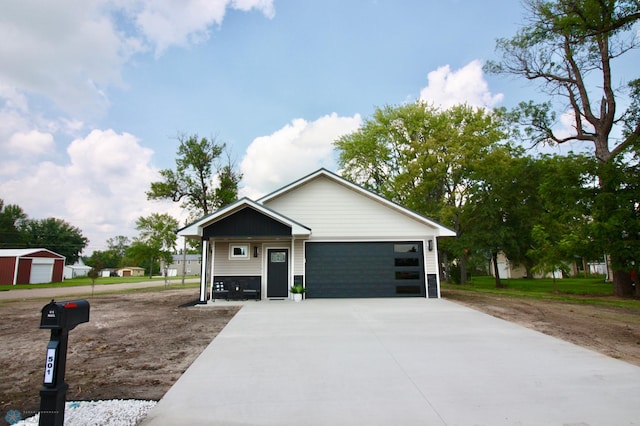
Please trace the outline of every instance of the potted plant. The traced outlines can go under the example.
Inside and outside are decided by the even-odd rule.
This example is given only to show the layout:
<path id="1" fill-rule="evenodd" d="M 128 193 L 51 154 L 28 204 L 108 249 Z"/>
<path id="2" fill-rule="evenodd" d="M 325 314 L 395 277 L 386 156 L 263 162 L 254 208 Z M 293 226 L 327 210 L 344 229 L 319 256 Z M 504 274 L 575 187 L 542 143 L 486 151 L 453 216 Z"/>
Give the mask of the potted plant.
<path id="1" fill-rule="evenodd" d="M 300 284 L 295 284 L 297 285 L 293 285 L 290 289 L 291 294 L 292 293 L 294 301 L 298 302 L 302 300 L 302 295 L 305 291 L 305 288 Z"/>

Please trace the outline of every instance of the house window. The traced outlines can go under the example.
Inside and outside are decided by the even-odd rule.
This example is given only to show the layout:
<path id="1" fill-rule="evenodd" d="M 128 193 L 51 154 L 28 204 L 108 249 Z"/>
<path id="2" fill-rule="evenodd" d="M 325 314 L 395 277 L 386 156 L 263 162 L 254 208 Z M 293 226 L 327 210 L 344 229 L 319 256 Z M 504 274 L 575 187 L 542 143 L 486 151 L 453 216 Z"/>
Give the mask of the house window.
<path id="1" fill-rule="evenodd" d="M 414 267 L 419 266 L 419 259 L 416 257 L 412 258 L 395 258 L 395 266 L 398 267 Z"/>
<path id="2" fill-rule="evenodd" d="M 395 253 L 417 253 L 418 251 L 418 244 L 413 244 L 409 243 L 407 244 L 396 244 L 394 245 L 394 249 Z"/>
<path id="3" fill-rule="evenodd" d="M 248 245 L 230 245 L 230 259 L 248 259 L 249 257 L 249 249 Z"/>
<path id="4" fill-rule="evenodd" d="M 395 279 L 398 280 L 416 280 L 420 279 L 420 272 L 418 271 L 396 271 L 395 274 Z"/>

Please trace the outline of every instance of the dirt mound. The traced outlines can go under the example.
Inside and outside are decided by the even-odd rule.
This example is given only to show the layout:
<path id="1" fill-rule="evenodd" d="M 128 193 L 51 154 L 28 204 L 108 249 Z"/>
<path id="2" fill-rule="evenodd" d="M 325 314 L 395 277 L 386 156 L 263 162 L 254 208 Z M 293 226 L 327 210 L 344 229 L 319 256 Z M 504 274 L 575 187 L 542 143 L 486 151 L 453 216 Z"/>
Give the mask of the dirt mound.
<path id="1" fill-rule="evenodd" d="M 98 296 L 90 298 L 90 322 L 80 325 L 69 333 L 66 381 L 69 385 L 67 400 L 129 399 L 159 400 L 240 308 L 228 306 L 204 307 L 195 306 L 194 289 L 185 289 Z M 4 415 L 10 410 L 19 410 L 24 418 L 38 411 L 40 403 L 39 392 L 42 385 L 45 353 L 51 332 L 39 329 L 41 308 L 48 302 L 42 299 L 1 303 L 0 344 L 3 348 L 0 369 L 2 376 L 0 383 L 0 411 L 4 422 Z"/>

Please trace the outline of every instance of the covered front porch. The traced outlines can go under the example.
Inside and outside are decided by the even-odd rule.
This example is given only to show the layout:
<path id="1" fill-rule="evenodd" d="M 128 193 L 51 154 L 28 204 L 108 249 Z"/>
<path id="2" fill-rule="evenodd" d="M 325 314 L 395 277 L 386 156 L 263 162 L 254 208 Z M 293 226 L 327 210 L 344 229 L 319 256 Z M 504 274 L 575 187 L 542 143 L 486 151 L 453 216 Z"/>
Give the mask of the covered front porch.
<path id="1" fill-rule="evenodd" d="M 310 229 L 263 206 L 245 198 L 216 212 L 180 230 L 177 234 L 190 238 L 197 238 L 201 240 L 202 264 L 199 302 L 204 303 L 221 299 L 234 299 L 238 300 L 251 299 L 285 299 L 289 297 L 290 287 L 295 284 L 304 284 L 304 242 L 312 234 Z"/>
<path id="2" fill-rule="evenodd" d="M 207 268 L 201 275 L 200 302 L 214 301 L 218 299 L 234 300 L 251 299 L 259 300 L 266 299 L 283 299 L 289 297 L 289 289 L 294 284 L 303 284 L 303 274 L 298 272 L 296 265 L 302 265 L 304 257 L 304 241 L 293 238 L 274 240 L 257 240 L 253 238 L 239 239 L 212 239 L 202 241 L 202 249 L 203 269 Z"/>

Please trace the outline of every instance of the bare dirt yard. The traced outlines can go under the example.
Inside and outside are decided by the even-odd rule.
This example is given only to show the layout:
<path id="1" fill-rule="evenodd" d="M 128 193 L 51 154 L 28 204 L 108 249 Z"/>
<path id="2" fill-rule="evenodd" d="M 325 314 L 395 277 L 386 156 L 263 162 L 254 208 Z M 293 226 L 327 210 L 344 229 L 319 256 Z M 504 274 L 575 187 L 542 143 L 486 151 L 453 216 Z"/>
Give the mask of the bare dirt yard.
<path id="1" fill-rule="evenodd" d="M 453 289 L 442 290 L 442 297 L 463 304 L 496 317 L 507 320 L 621 360 L 640 366 L 640 308 L 636 309 L 607 306 L 560 302 L 556 301 L 493 295 Z"/>
<path id="2" fill-rule="evenodd" d="M 197 288 L 128 293 L 90 297 L 90 321 L 69 332 L 66 381 L 69 385 L 67 400 L 137 399 L 159 400 L 236 313 L 240 307 L 226 305 L 199 307 L 193 305 L 197 298 Z M 39 329 L 41 308 L 50 300 L 34 299 L 0 303 L 0 424 L 5 424 L 5 416 L 9 410 L 19 410 L 25 417 L 38 411 L 40 404 L 39 391 L 43 383 L 46 346 L 50 338 L 50 331 Z"/>
<path id="3" fill-rule="evenodd" d="M 197 297 L 196 289 L 187 289 L 102 295 L 88 298 L 91 304 L 90 322 L 70 331 L 66 381 L 69 385 L 67 400 L 136 399 L 159 400 L 164 394 L 235 314 L 239 308 L 222 303 L 218 306 L 197 307 L 192 305 Z M 627 309 L 490 295 L 458 290 L 443 290 L 444 297 L 499 317 L 640 366 L 640 309 Z M 27 415 L 39 409 L 39 392 L 43 379 L 45 350 L 51 332 L 39 329 L 40 311 L 49 300 L 35 299 L 0 303 L 0 403 L 1 425 L 8 410 L 18 410 Z"/>

